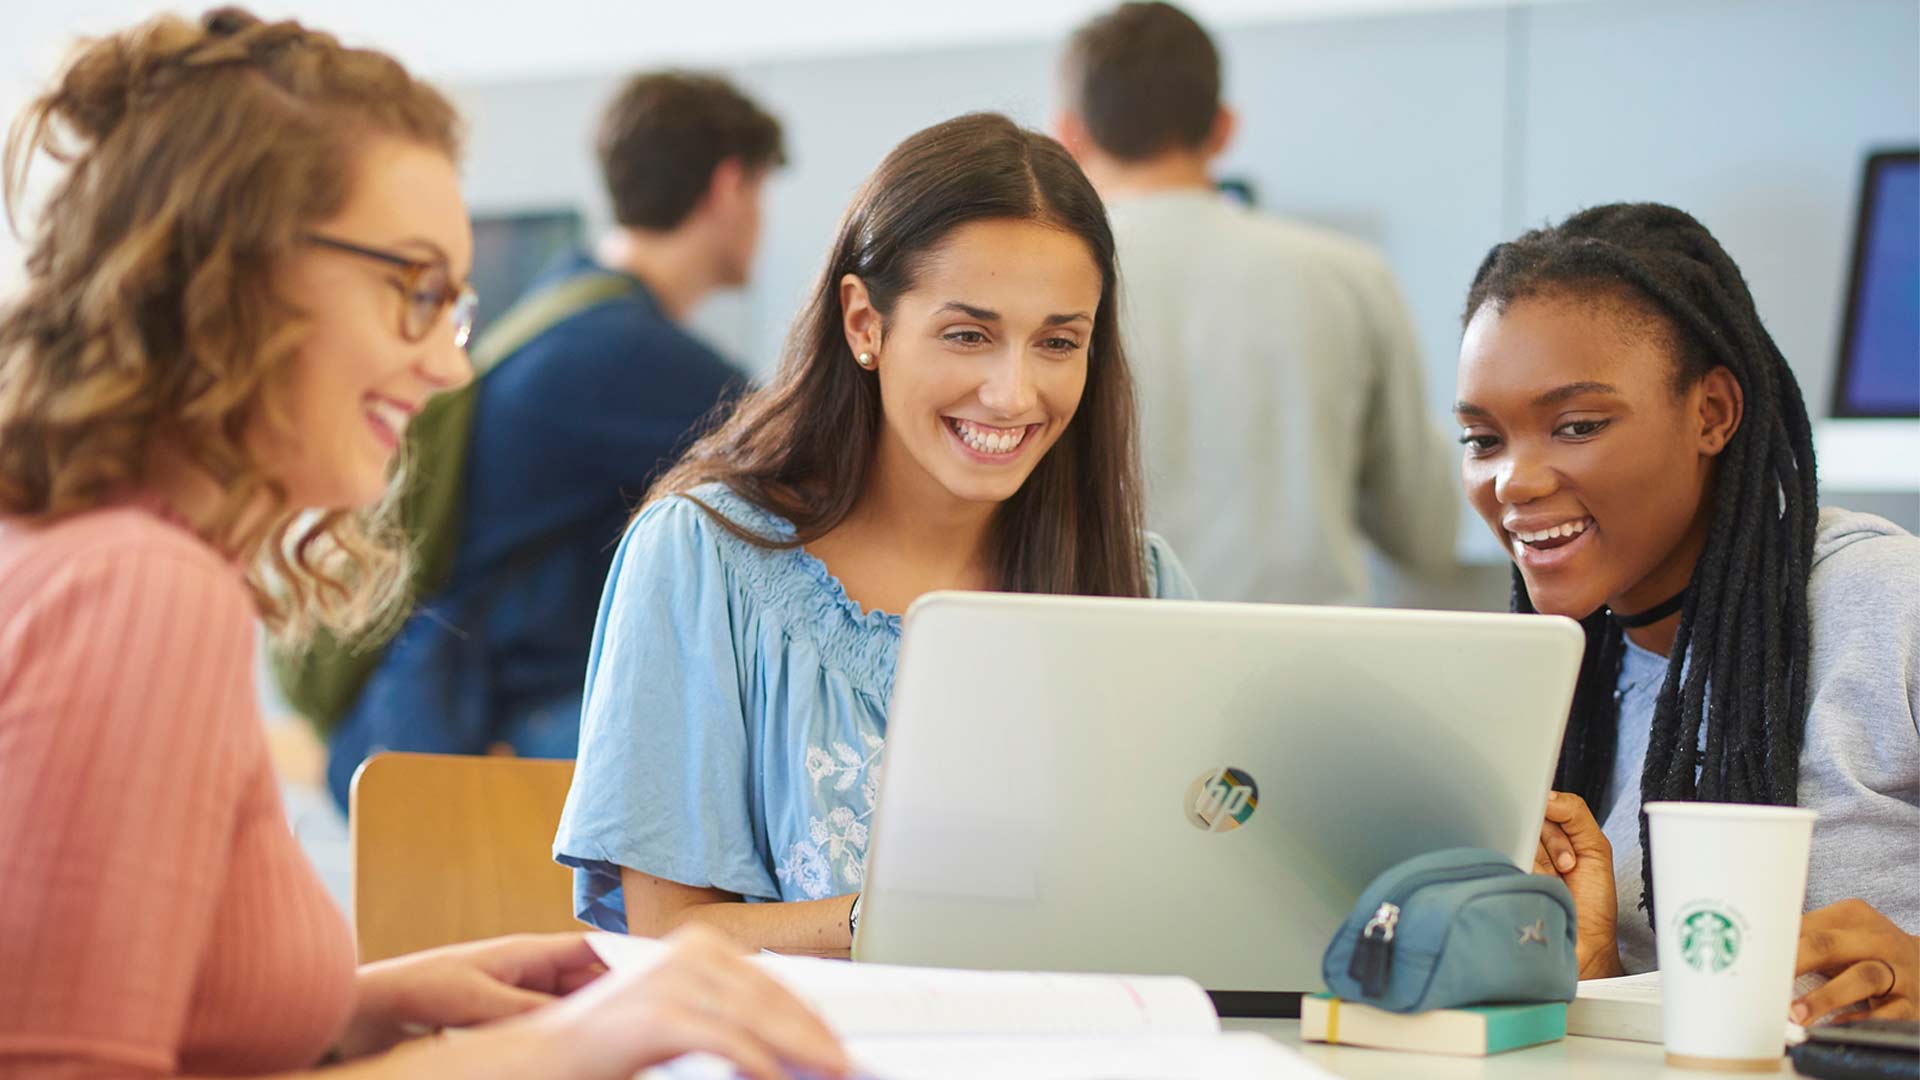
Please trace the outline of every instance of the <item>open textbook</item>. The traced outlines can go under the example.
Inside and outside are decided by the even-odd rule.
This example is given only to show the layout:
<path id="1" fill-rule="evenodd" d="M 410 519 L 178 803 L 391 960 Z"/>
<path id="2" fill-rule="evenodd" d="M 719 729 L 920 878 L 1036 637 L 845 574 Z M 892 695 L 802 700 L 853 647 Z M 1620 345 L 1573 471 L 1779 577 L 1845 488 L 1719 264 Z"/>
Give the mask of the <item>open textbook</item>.
<path id="1" fill-rule="evenodd" d="M 1580 982 L 1575 1000 L 1568 1006 L 1566 1025 L 1568 1035 L 1656 1043 L 1662 1042 L 1660 974 L 1656 972 Z"/>
<path id="2" fill-rule="evenodd" d="M 763 954 L 754 961 L 808 1004 L 841 1036 L 863 1076 L 883 1080 L 972 1080 L 986 1076 L 1012 1080 L 1213 1080 L 1220 1076 L 1290 1080 L 1333 1080 L 1330 1074 L 1262 1035 L 1223 1032 L 1209 998 L 1195 982 L 1179 977 L 981 972 L 864 964 Z M 628 968 L 656 963 L 667 947 L 650 939 L 592 933 L 591 945 L 611 968 Z M 723 1062 L 687 1059 L 648 1074 L 648 1080 L 705 1080 L 732 1076 Z"/>

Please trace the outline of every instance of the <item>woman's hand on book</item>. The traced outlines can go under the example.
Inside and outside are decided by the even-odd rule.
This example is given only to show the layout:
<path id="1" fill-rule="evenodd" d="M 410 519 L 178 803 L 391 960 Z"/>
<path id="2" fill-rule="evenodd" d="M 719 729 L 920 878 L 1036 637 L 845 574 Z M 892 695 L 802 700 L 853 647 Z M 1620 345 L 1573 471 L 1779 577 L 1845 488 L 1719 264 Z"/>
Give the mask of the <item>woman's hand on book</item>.
<path id="1" fill-rule="evenodd" d="M 432 949 L 361 966 L 357 976 L 354 1014 L 337 1047 L 341 1058 L 352 1059 L 383 1051 L 409 1038 L 451 1027 L 470 1027 L 530 1012 L 594 980 L 606 971 L 580 933 L 517 935 Z"/>
<path id="2" fill-rule="evenodd" d="M 1908 934 L 1873 906 L 1860 899 L 1847 899 L 1806 914 L 1802 920 L 1795 974 L 1818 973 L 1830 976 L 1829 981 L 1796 1001 L 1789 1014 L 1795 1023 L 1805 1023 L 1840 1008 L 1847 1010 L 1834 1020 L 1841 1023 L 1861 1019 L 1913 1019 L 1920 1015 L 1920 937 Z"/>
<path id="3" fill-rule="evenodd" d="M 738 954 L 736 946 L 720 932 L 692 923 L 666 938 L 673 949 L 654 966 L 613 971 L 527 1020 L 553 1033 L 556 1052 L 564 1056 L 551 1075 L 587 1080 L 626 1080 L 642 1070 L 692 1052 L 723 1057 L 752 1080 L 781 1080 L 793 1069 L 829 1078 L 847 1076 L 850 1065 L 836 1037 L 804 1003 Z"/>
<path id="4" fill-rule="evenodd" d="M 1537 874 L 1558 876 L 1567 886 L 1574 899 L 1577 915 L 1576 950 L 1580 979 L 1615 977 L 1623 973 L 1618 953 L 1616 926 L 1618 911 L 1611 845 L 1583 798 L 1570 793 L 1552 792 L 1548 800 L 1533 870 Z"/>

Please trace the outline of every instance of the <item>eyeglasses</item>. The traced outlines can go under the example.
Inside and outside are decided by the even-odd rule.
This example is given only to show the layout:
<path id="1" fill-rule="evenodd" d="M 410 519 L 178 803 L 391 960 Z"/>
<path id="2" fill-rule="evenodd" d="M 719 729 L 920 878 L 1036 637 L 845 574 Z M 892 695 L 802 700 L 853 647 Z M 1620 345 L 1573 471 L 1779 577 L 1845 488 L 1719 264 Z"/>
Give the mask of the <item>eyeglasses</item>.
<path id="1" fill-rule="evenodd" d="M 399 253 L 353 243 L 317 234 L 306 234 L 304 238 L 309 243 L 389 264 L 401 270 L 401 280 L 394 283 L 405 299 L 400 330 L 403 337 L 411 343 L 424 340 L 443 313 L 450 309 L 455 346 L 464 349 L 470 336 L 478 301 L 477 294 L 470 284 L 455 285 L 444 261 L 413 258 Z"/>

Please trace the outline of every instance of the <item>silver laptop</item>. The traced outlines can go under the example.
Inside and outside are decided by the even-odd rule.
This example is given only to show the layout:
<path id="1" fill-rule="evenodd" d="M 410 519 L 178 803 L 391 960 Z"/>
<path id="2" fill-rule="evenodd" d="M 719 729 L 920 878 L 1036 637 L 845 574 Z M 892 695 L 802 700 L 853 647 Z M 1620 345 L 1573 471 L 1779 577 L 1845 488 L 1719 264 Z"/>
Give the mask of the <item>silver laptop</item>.
<path id="1" fill-rule="evenodd" d="M 954 593 L 923 597 L 907 614 L 854 953 L 855 960 L 975 968 L 1184 974 L 1219 993 L 1318 991 L 1322 950 L 1369 880 L 1399 860 L 1446 846 L 1489 846 L 1529 869 L 1584 643 L 1576 623 L 1555 617 Z"/>

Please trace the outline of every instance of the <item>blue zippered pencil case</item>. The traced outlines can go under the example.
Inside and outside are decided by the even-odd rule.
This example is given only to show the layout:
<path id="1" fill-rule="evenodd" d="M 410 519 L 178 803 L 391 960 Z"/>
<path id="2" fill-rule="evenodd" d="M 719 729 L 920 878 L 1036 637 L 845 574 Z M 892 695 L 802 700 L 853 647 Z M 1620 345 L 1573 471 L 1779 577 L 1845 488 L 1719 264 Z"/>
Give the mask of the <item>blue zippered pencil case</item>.
<path id="1" fill-rule="evenodd" d="M 1405 860 L 1376 877 L 1323 954 L 1323 976 L 1333 996 L 1400 1013 L 1504 1002 L 1572 1001 L 1578 984 L 1573 898 L 1559 878 L 1522 872 L 1497 851 L 1457 847 Z"/>

